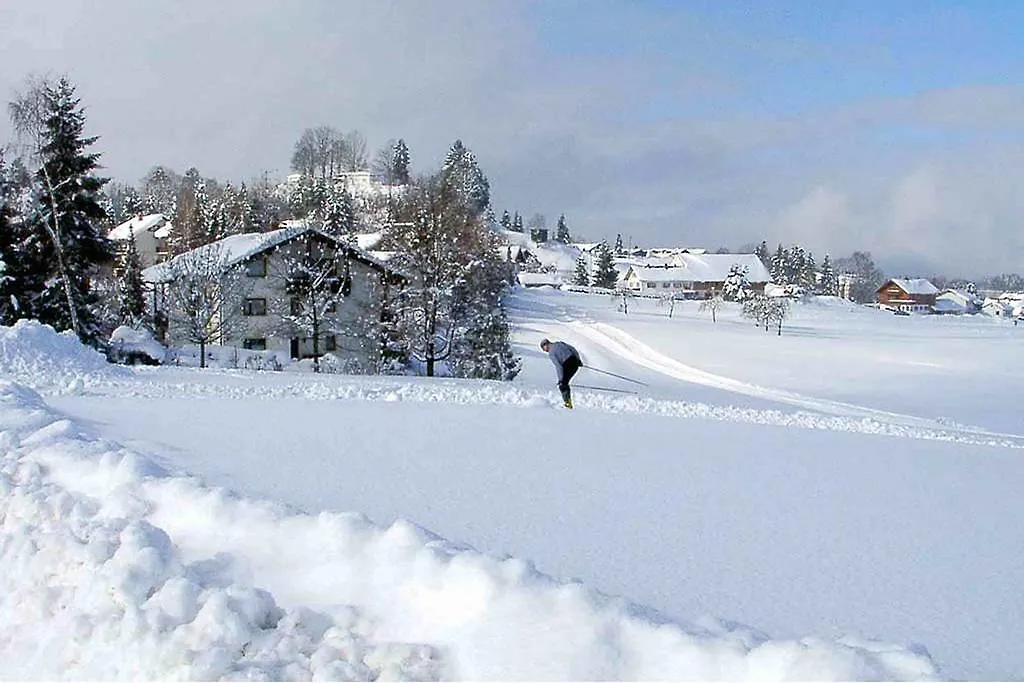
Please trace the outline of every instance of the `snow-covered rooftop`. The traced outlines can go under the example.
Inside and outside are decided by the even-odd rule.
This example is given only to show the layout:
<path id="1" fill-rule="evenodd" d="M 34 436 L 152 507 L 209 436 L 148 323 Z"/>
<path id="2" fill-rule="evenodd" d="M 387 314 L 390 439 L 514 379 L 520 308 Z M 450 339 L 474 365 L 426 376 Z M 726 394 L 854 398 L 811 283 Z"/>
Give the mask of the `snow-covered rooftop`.
<path id="1" fill-rule="evenodd" d="M 766 283 L 770 281 L 770 275 L 758 257 L 753 254 L 703 254 L 681 253 L 672 257 L 673 267 L 651 267 L 635 266 L 633 269 L 639 279 L 645 281 L 725 282 L 733 266 L 738 265 L 747 268 L 747 281 L 753 283 Z"/>
<path id="2" fill-rule="evenodd" d="M 649 268 L 641 267 L 631 267 L 631 271 L 639 281 L 648 282 L 685 281 L 693 281 L 691 273 L 688 269 L 680 267 L 666 267 L 668 268 L 654 267 Z"/>
<path id="3" fill-rule="evenodd" d="M 308 225 L 303 221 L 287 221 L 284 228 L 265 233 L 247 233 L 230 236 L 198 248 L 187 254 L 218 252 L 226 267 L 234 266 L 257 254 L 280 245 L 307 232 L 317 234 L 334 242 L 341 248 L 348 250 L 351 256 L 388 272 L 396 272 L 384 263 L 367 252 Z M 143 271 L 143 279 L 150 283 L 165 283 L 171 280 L 172 265 L 186 254 L 182 254 L 166 262 L 155 265 Z"/>
<path id="4" fill-rule="evenodd" d="M 939 290 L 928 280 L 923 278 L 912 279 L 896 278 L 889 280 L 894 283 L 908 294 L 919 295 L 927 295 L 938 294 Z"/>
<path id="5" fill-rule="evenodd" d="M 159 239 L 165 239 L 171 233 L 172 225 L 167 217 L 160 213 L 141 216 L 136 216 L 122 223 L 111 230 L 107 236 L 109 240 L 122 241 L 128 240 L 131 236 L 140 234 L 144 232 L 150 232 Z"/>

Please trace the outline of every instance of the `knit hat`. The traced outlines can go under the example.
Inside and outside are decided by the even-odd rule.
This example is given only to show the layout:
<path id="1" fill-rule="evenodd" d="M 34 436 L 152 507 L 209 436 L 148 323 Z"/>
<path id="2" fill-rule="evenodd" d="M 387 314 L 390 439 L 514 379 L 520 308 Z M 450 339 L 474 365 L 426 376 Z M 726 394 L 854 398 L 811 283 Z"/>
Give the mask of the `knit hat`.
<path id="1" fill-rule="evenodd" d="M 550 340 L 546 338 L 543 338 L 540 343 L 540 347 L 543 349 L 546 345 L 550 344 Z"/>

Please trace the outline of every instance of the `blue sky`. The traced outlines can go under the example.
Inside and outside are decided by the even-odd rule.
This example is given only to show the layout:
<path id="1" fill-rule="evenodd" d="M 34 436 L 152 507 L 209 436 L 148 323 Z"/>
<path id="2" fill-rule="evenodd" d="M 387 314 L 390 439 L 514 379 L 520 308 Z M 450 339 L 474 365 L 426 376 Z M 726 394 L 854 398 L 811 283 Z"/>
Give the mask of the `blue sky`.
<path id="1" fill-rule="evenodd" d="M 428 171 L 457 137 L 476 153 L 491 181 L 495 209 L 566 216 L 572 229 L 587 239 L 625 237 L 636 243 L 735 248 L 751 242 L 799 242 L 817 254 L 870 250 L 892 275 L 926 275 L 939 271 L 975 277 L 999 271 L 1024 271 L 1020 188 L 1024 163 L 1024 53 L 1017 35 L 1024 24 L 1024 2 L 688 2 L 585 0 L 538 2 L 432 1 L 227 0 L 212 7 L 197 0 L 147 2 L 64 0 L 52 3 L 4 3 L 0 8 L 0 39 L 5 57 L 0 89 L 9 94 L 32 72 L 67 73 L 78 85 L 108 170 L 118 180 L 134 181 L 157 162 L 232 180 L 286 173 L 291 147 L 304 127 L 324 124 L 365 133 L 372 149 L 403 136 L 419 170 Z"/>

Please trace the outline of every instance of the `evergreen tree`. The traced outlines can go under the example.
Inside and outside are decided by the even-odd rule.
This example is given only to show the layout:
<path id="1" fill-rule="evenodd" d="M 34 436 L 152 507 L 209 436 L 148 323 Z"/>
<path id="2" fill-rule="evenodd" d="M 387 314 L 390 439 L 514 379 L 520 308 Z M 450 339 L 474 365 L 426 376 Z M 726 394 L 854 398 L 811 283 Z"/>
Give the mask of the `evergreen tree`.
<path id="1" fill-rule="evenodd" d="M 484 175 L 471 151 L 463 145 L 462 140 L 456 140 L 446 156 L 442 169 L 443 180 L 460 194 L 465 205 L 471 209 L 475 215 L 482 216 L 490 205 L 490 194 L 489 183 Z"/>
<path id="2" fill-rule="evenodd" d="M 771 256 L 769 253 L 766 242 L 763 240 L 758 247 L 755 248 L 754 253 L 759 258 L 766 269 L 771 270 Z"/>
<path id="3" fill-rule="evenodd" d="M 582 254 L 577 260 L 575 266 L 572 283 L 579 286 L 588 286 L 590 283 L 590 276 L 586 256 Z"/>
<path id="4" fill-rule="evenodd" d="M 503 229 L 507 231 L 512 231 L 512 220 L 509 211 L 505 210 L 500 221 L 500 224 Z"/>
<path id="5" fill-rule="evenodd" d="M 523 233 L 524 229 L 522 217 L 518 212 L 515 212 L 513 220 L 513 225 L 512 229 L 516 232 Z"/>
<path id="6" fill-rule="evenodd" d="M 392 162 L 394 177 L 394 183 L 398 185 L 408 185 L 410 181 L 410 158 L 409 151 L 403 139 L 399 139 L 394 148 Z"/>
<path id="7" fill-rule="evenodd" d="M 7 166 L 0 149 L 0 325 L 11 325 L 21 316 L 24 296 L 31 289 L 25 280 L 24 263 L 26 253 L 23 246 L 26 236 L 24 225 L 16 211 L 18 190 L 13 173 Z"/>
<path id="8" fill-rule="evenodd" d="M 817 267 L 815 259 L 812 252 L 806 252 L 799 282 L 800 286 L 809 291 L 815 291 L 818 285 L 817 280 Z"/>
<path id="9" fill-rule="evenodd" d="M 746 301 L 752 295 L 750 285 L 747 279 L 747 268 L 738 264 L 733 264 L 723 286 L 722 295 L 723 299 L 727 301 L 742 302 Z"/>
<path id="10" fill-rule="evenodd" d="M 615 287 L 618 279 L 618 272 L 614 267 L 612 252 L 606 242 L 603 241 L 594 248 L 596 258 L 593 276 L 593 285 L 599 287 L 611 289 Z"/>
<path id="11" fill-rule="evenodd" d="M 327 198 L 323 210 L 322 227 L 325 232 L 336 237 L 346 236 L 352 234 L 355 228 L 355 216 L 352 196 L 345 187 L 340 190 L 332 188 L 327 194 Z"/>
<path id="12" fill-rule="evenodd" d="M 134 229 L 122 247 L 119 256 L 117 289 L 119 302 L 119 309 L 118 313 L 119 321 L 122 325 L 137 326 L 142 322 L 145 312 L 145 296 L 142 275 L 142 268 L 136 247 L 134 235 Z"/>
<path id="13" fill-rule="evenodd" d="M 557 223 L 555 240 L 567 244 L 571 243 L 571 238 L 569 230 L 567 226 L 564 214 L 561 214 Z"/>
<path id="14" fill-rule="evenodd" d="M 625 251 L 621 234 L 617 234 L 615 243 L 614 252 L 615 256 L 624 256 L 626 252 Z"/>
<path id="15" fill-rule="evenodd" d="M 99 155 L 88 151 L 98 138 L 84 136 L 85 115 L 72 83 L 63 78 L 55 83 L 45 83 L 38 93 L 41 116 L 35 123 L 39 166 L 34 176 L 33 208 L 28 220 L 34 234 L 25 246 L 31 250 L 32 268 L 36 271 L 33 286 L 38 286 L 41 274 L 41 289 L 26 293 L 31 315 L 59 330 L 73 330 L 83 342 L 97 343 L 101 334 L 94 306 L 96 302 L 90 280 L 99 266 L 113 261 L 114 247 L 102 234 L 99 226 L 107 217 L 101 203 L 101 191 L 107 180 L 96 175 Z M 19 102 L 11 105 L 16 119 L 24 110 Z"/>
<path id="16" fill-rule="evenodd" d="M 786 276 L 789 255 L 780 242 L 776 251 L 771 260 L 769 270 L 773 282 L 780 285 L 787 283 Z"/>
<path id="17" fill-rule="evenodd" d="M 822 262 L 821 269 L 820 290 L 824 295 L 831 296 L 838 296 L 839 290 L 837 273 L 835 271 L 830 260 L 830 256 L 826 254 Z"/>
<path id="18" fill-rule="evenodd" d="M 511 380 L 517 375 L 521 367 L 521 360 L 514 355 L 511 345 L 511 331 L 501 298 L 508 288 L 510 279 L 508 265 L 495 258 L 493 250 L 482 252 L 471 262 L 453 289 L 453 317 L 457 331 L 453 340 L 450 365 L 455 376 L 480 379 Z"/>

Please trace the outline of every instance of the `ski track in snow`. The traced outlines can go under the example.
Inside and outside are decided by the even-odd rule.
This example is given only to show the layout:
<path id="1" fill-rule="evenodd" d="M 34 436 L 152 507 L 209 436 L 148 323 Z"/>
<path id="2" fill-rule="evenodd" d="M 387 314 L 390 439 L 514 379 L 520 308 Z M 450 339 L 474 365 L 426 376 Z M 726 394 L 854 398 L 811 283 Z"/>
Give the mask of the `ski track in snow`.
<path id="1" fill-rule="evenodd" d="M 142 398 L 279 399 L 388 401 L 405 401 L 470 405 L 490 404 L 535 409 L 540 408 L 561 409 L 554 392 L 511 386 L 507 383 L 443 379 L 405 378 L 393 380 L 375 377 L 321 376 L 281 374 L 282 383 L 253 385 L 245 380 L 247 373 L 205 368 L 203 376 L 220 375 L 224 383 L 174 381 L 165 375 L 150 377 L 143 375 L 127 381 L 118 377 L 100 379 L 93 377 L 84 390 L 86 394 L 126 396 Z M 800 411 L 768 410 L 646 397 L 641 395 L 594 395 L 578 395 L 574 402 L 577 409 L 614 413 L 644 414 L 683 419 L 698 419 L 880 435 L 894 437 L 946 441 L 1009 448 L 1024 448 L 1024 437 L 995 434 L 957 426 L 928 426 L 928 420 L 900 422 L 902 416 L 864 409 L 864 415 L 831 415 Z M 810 407 L 816 405 L 812 399 L 804 399 Z M 198 372 L 183 369 L 181 373 Z"/>
<path id="2" fill-rule="evenodd" d="M 574 401 L 576 406 L 601 409 L 610 412 L 645 412 L 666 416 L 709 419 L 884 435 L 908 438 L 939 440 L 1012 448 L 1024 448 L 1024 435 L 1001 433 L 949 421 L 925 418 L 827 399 L 806 396 L 794 392 L 760 386 L 708 372 L 685 364 L 656 350 L 620 328 L 593 319 L 584 311 L 546 304 L 545 313 L 553 317 L 543 319 L 543 327 L 561 327 L 625 361 L 679 381 L 705 386 L 751 397 L 790 405 L 803 409 L 793 414 L 780 410 L 762 410 L 671 400 L 629 397 L 595 401 L 593 397 Z M 535 308 L 513 307 L 520 316 L 529 315 L 523 322 L 537 323 Z"/>

